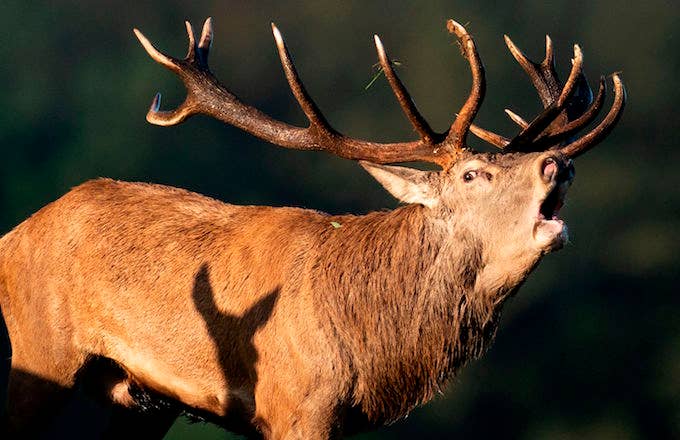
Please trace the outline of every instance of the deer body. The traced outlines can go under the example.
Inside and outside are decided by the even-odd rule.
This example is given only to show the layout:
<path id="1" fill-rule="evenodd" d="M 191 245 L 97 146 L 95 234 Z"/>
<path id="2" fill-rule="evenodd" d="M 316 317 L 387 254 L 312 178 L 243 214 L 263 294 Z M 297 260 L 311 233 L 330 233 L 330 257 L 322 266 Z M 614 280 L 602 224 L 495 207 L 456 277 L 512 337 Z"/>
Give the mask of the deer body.
<path id="1" fill-rule="evenodd" d="M 334 216 L 303 209 L 233 206 L 185 191 L 160 186 L 99 180 L 82 185 L 24 222 L 0 241 L 2 304 L 16 346 L 31 349 L 15 351 L 14 367 L 42 375 L 68 388 L 91 356 L 105 356 L 123 366 L 133 381 L 196 409 L 225 418 L 232 407 L 245 409 L 246 421 L 298 417 L 299 406 L 310 402 L 328 409 L 323 424 L 338 425 L 337 408 L 358 406 L 373 423 L 392 420 L 406 414 L 415 404 L 427 401 L 459 365 L 479 355 L 495 329 L 495 320 L 502 301 L 538 260 L 538 251 L 519 264 L 508 261 L 508 273 L 518 273 L 516 279 L 491 288 L 484 281 L 484 241 L 463 226 L 432 219 L 423 205 L 410 205 L 391 211 L 359 216 Z M 112 382 L 106 392 L 123 404 L 134 404 L 124 389 Z M 40 310 L 43 319 L 22 322 L 15 318 Z M 37 358 L 48 371 L 33 371 Z"/>
<path id="2" fill-rule="evenodd" d="M 279 122 L 246 105 L 220 85 L 206 66 L 213 31 L 209 19 L 197 43 L 188 24 L 190 50 L 185 61 L 162 55 L 136 30 L 141 42 L 154 59 L 180 75 L 190 93 L 178 110 L 161 113 L 157 96 L 146 118 L 160 125 L 172 125 L 197 112 L 207 113 L 288 148 L 325 149 L 350 159 L 370 159 L 361 165 L 406 207 L 359 216 L 333 216 L 305 209 L 230 205 L 180 189 L 102 179 L 84 183 L 31 217 L 0 240 L 0 301 L 14 349 L 9 402 L 10 420 L 19 431 L 52 404 L 58 392 L 78 388 L 111 406 L 132 411 L 112 418 L 112 425 L 150 408 L 161 433 L 177 414 L 175 404 L 250 436 L 271 439 L 324 439 L 402 418 L 415 406 L 429 400 L 463 364 L 480 356 L 494 335 L 502 304 L 517 290 L 543 255 L 562 246 L 568 236 L 558 215 L 574 173 L 571 159 L 601 140 L 619 119 L 625 96 L 621 80 L 614 75 L 615 99 L 611 111 L 595 129 L 577 141 L 570 136 L 595 118 L 604 98 L 603 80 L 595 102 L 581 71 L 582 58 L 578 46 L 568 80 L 562 88 L 553 70 L 550 40 L 543 64 L 532 64 L 509 42 L 512 52 L 531 76 L 546 110 L 529 124 L 514 115 L 523 130 L 511 141 L 471 124 L 484 95 L 484 72 L 472 39 L 464 28 L 451 20 L 447 28 L 460 39 L 473 75 L 473 90 L 447 134 L 435 134 L 419 114 L 391 67 L 379 38 L 375 37 L 382 68 L 421 140 L 395 144 L 382 144 L 348 138 L 331 129 L 302 86 L 277 28 L 274 33 L 286 76 L 311 125 L 304 129 Z M 464 148 L 468 130 L 506 150 L 501 154 L 479 154 Z M 375 164 L 423 159 L 441 165 L 441 172 Z"/>
<path id="3" fill-rule="evenodd" d="M 69 387 L 90 356 L 103 356 L 123 365 L 132 380 L 196 409 L 224 417 L 232 407 L 245 408 L 247 419 L 290 418 L 293 423 L 300 406 L 310 401 L 329 410 L 323 423 L 335 426 L 338 407 L 358 405 L 373 422 L 393 420 L 433 395 L 458 365 L 479 355 L 495 328 L 495 320 L 501 300 L 515 285 L 504 285 L 502 291 L 490 291 L 477 284 L 485 259 L 481 241 L 450 225 L 430 221 L 419 204 L 363 216 L 333 216 L 302 209 L 233 206 L 181 190 L 159 186 L 100 180 L 86 183 L 36 214 L 0 240 L 2 305 L 16 346 L 31 348 L 15 350 L 14 366 Z M 116 382 L 106 391 L 123 404 L 133 404 Z M 17 317 L 41 310 L 41 320 L 20 321 Z M 35 371 L 37 358 L 47 370 Z M 526 272 L 531 267 L 516 267 L 517 272 Z"/>

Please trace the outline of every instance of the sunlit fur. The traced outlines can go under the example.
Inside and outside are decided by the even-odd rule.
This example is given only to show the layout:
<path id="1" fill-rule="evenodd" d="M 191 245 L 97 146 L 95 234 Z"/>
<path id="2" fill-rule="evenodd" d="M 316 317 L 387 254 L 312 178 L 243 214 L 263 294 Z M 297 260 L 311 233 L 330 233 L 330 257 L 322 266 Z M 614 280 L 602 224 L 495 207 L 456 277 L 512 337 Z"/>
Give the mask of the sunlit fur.
<path id="1" fill-rule="evenodd" d="M 111 358 L 127 376 L 112 375 L 101 382 L 102 394 L 122 405 L 136 405 L 131 385 L 179 403 L 200 414 L 255 437 L 322 439 L 398 419 L 445 387 L 458 368 L 482 354 L 495 333 L 502 304 L 516 290 L 550 247 L 533 239 L 537 209 L 549 186 L 541 178 L 541 161 L 551 153 L 467 156 L 446 172 L 423 172 L 411 181 L 434 203 L 414 204 L 361 216 L 332 216 L 313 210 L 229 205 L 188 191 L 156 185 L 99 180 L 87 182 L 39 211 L 0 240 L 0 301 L 14 346 L 13 375 L 31 375 L 68 389 L 91 359 Z M 34 423 L 41 407 L 56 405 L 56 395 L 16 379 L 10 387 L 10 412 L 15 430 Z M 462 175 L 474 168 L 477 178 L 465 183 Z"/>

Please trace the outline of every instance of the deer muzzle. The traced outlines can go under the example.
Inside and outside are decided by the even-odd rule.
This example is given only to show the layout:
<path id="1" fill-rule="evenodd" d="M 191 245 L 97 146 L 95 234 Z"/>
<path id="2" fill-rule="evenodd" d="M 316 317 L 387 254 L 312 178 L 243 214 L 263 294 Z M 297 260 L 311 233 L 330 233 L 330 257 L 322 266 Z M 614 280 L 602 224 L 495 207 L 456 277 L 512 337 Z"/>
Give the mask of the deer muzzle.
<path id="1" fill-rule="evenodd" d="M 547 185 L 546 192 L 539 202 L 536 222 L 534 228 L 534 237 L 542 248 L 548 251 L 556 250 L 562 247 L 568 240 L 568 230 L 563 220 L 559 218 L 559 211 L 564 205 L 567 191 L 573 180 L 575 173 L 572 159 L 551 155 L 541 159 L 540 172 L 542 181 Z"/>

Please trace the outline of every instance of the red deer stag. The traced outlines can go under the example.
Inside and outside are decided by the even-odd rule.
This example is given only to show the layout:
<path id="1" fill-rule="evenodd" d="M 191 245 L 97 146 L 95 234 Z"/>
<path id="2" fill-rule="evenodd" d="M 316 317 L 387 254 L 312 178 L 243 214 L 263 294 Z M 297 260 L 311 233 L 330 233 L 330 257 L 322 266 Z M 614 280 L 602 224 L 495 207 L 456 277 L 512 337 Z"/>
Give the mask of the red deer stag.
<path id="1" fill-rule="evenodd" d="M 184 190 L 157 185 L 100 179 L 81 184 L 19 225 L 0 240 L 0 300 L 15 351 L 9 394 L 10 425 L 19 430 L 38 414 L 37 405 L 54 407 L 58 395 L 78 386 L 128 413 L 114 419 L 118 424 L 139 413 L 162 433 L 182 410 L 252 437 L 271 439 L 328 439 L 399 419 L 416 406 L 430 400 L 465 363 L 481 355 L 494 336 L 502 306 L 517 290 L 545 253 L 561 248 L 567 238 L 566 227 L 558 215 L 574 173 L 572 159 L 602 141 L 615 125 L 624 107 L 625 91 L 619 75 L 613 74 L 614 99 L 608 114 L 585 136 L 574 136 L 596 118 L 605 100 L 605 79 L 594 97 L 582 71 L 582 53 L 577 45 L 567 81 L 557 79 L 549 37 L 544 61 L 534 64 L 506 37 L 506 43 L 537 89 L 545 109 L 530 122 L 510 113 L 522 130 L 511 139 L 472 125 L 485 93 L 484 70 L 473 40 L 464 27 L 450 19 L 446 28 L 458 38 L 472 74 L 472 91 L 446 133 L 436 133 L 423 119 L 394 70 L 379 38 L 374 37 L 380 64 L 406 116 L 419 136 L 414 142 L 380 143 L 347 137 L 332 128 L 303 87 L 278 28 L 272 27 L 286 78 L 310 125 L 304 129 L 278 121 L 241 101 L 218 82 L 206 64 L 214 32 L 209 18 L 198 41 L 188 22 L 189 51 L 184 60 L 160 53 L 137 29 L 136 36 L 153 59 L 178 75 L 187 88 L 187 99 L 174 111 L 160 111 L 160 94 L 154 99 L 146 119 L 156 125 L 174 125 L 195 114 L 207 114 L 281 147 L 325 151 L 357 161 L 405 207 L 360 216 L 336 215 L 289 207 L 233 206 Z M 503 150 L 497 153 L 475 153 L 465 146 L 469 131 Z M 437 172 L 381 164 L 424 160 L 441 166 Z M 35 377 L 56 386 L 33 385 Z"/>

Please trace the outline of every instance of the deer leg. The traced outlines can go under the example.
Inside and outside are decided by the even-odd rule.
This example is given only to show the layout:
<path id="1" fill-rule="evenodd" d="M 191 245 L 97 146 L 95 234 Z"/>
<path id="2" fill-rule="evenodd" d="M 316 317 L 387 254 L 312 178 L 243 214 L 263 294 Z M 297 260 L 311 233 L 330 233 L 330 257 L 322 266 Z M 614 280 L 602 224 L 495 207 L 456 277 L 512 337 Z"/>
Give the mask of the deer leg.
<path id="1" fill-rule="evenodd" d="M 4 429 L 9 433 L 9 437 L 36 437 L 52 424 L 55 417 L 66 404 L 74 393 L 72 387 L 74 375 L 78 368 L 78 359 L 71 362 L 63 362 L 59 359 L 55 359 L 50 351 L 48 337 L 35 343 L 34 333 L 30 331 L 16 331 L 12 336 L 13 354 L 7 389 L 7 409 Z M 40 363 L 30 362 L 34 359 L 40 359 Z M 67 352 L 66 348 L 63 353 Z"/>

